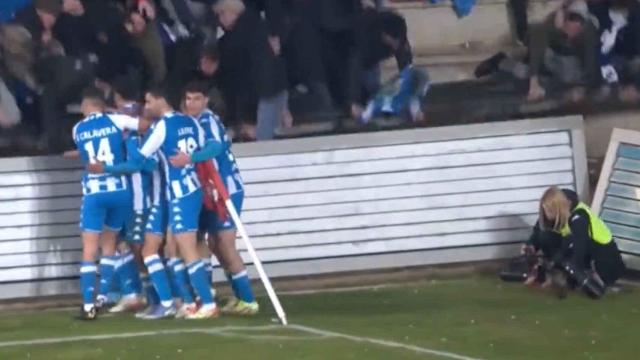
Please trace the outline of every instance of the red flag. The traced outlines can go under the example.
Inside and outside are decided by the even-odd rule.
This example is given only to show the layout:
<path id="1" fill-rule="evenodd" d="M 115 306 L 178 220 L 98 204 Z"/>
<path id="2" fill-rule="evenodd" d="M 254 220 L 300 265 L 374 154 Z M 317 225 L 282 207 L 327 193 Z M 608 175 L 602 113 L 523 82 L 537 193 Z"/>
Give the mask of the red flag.
<path id="1" fill-rule="evenodd" d="M 228 199 L 228 193 L 224 184 L 219 174 L 211 161 L 204 161 L 196 164 L 196 170 L 204 192 L 203 203 L 208 210 L 216 212 L 220 221 L 226 221 L 228 216 L 225 204 L 226 199 Z"/>

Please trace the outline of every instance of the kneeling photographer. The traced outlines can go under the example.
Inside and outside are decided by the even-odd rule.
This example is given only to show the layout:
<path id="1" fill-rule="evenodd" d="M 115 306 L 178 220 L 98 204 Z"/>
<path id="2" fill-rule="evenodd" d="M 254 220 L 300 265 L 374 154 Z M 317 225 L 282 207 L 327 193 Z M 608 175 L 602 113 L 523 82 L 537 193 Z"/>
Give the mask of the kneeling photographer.
<path id="1" fill-rule="evenodd" d="M 620 253 L 610 231 L 602 220 L 584 203 L 579 201 L 577 194 L 570 190 L 551 187 L 544 194 L 540 201 L 538 221 L 528 242 L 523 246 L 521 262 L 531 267 L 524 284 L 532 285 L 540 282 L 545 287 L 552 285 L 560 297 L 565 297 L 567 289 L 580 289 L 591 298 L 600 298 L 605 294 L 606 288 L 614 285 L 625 269 Z"/>

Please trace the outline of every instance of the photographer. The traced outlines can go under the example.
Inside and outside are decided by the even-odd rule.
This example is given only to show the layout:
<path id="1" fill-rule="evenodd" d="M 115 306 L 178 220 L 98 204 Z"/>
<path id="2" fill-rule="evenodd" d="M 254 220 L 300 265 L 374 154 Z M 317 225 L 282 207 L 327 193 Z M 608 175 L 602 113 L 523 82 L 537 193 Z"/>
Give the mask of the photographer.
<path id="1" fill-rule="evenodd" d="M 602 220 L 590 210 L 587 205 L 579 201 L 576 193 L 570 190 L 551 187 L 544 194 L 540 202 L 539 213 L 539 219 L 528 242 L 523 247 L 522 252 L 532 254 L 541 252 L 544 260 L 547 265 L 539 270 L 552 269 L 559 269 L 565 274 L 570 287 L 582 288 L 590 297 L 598 298 L 604 295 L 605 288 L 613 285 L 621 275 L 625 267 L 616 244 L 613 239 L 610 231 Z M 527 280 L 529 284 L 534 282 L 537 274 L 537 280 L 544 281 L 546 277 L 536 273 Z"/>

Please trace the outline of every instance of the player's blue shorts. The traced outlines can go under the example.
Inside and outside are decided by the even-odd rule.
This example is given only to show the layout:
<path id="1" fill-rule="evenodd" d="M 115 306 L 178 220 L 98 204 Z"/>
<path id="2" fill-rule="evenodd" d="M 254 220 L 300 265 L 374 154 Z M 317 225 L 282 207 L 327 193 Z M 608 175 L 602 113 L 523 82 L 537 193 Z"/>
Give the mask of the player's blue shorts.
<path id="1" fill-rule="evenodd" d="M 148 216 L 146 220 L 146 233 L 149 233 L 161 236 L 165 235 L 167 227 L 167 210 L 165 201 L 161 201 L 160 204 L 153 205 L 149 211 Z"/>
<path id="2" fill-rule="evenodd" d="M 83 196 L 80 214 L 80 227 L 82 231 L 101 233 L 103 229 L 118 232 L 124 227 L 131 213 L 132 200 L 130 190 L 118 190 L 120 191 L 104 192 L 91 194 Z"/>
<path id="3" fill-rule="evenodd" d="M 181 198 L 170 200 L 168 203 L 168 221 L 173 234 L 178 234 L 188 232 L 197 232 L 199 216 L 201 211 L 203 200 L 203 194 L 201 189 L 199 189 Z"/>
<path id="4" fill-rule="evenodd" d="M 144 235 L 146 231 L 147 220 L 151 209 L 141 211 L 132 211 L 128 221 L 126 225 L 126 233 L 125 238 L 129 243 L 134 244 L 144 244 Z"/>
<path id="5" fill-rule="evenodd" d="M 219 232 L 226 231 L 235 230 L 237 227 L 229 214 L 223 222 L 218 216 L 216 212 L 207 209 L 203 207 L 200 216 L 199 227 L 199 231 L 211 234 L 215 234 Z M 244 191 L 240 191 L 230 195 L 231 200 L 239 215 L 241 213 L 244 197 Z"/>

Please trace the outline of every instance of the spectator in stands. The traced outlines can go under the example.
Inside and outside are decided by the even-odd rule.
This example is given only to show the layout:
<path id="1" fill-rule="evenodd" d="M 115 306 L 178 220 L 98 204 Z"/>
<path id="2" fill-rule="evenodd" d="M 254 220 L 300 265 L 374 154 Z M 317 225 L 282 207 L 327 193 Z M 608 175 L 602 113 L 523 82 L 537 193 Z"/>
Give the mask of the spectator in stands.
<path id="1" fill-rule="evenodd" d="M 53 150 L 61 149 L 68 137 L 61 134 L 69 134 L 63 122 L 66 105 L 75 98 L 81 89 L 93 81 L 93 68 L 97 59 L 84 59 L 65 56 L 65 50 L 57 39 L 54 31 L 56 23 L 62 13 L 62 3 L 58 0 L 36 0 L 33 5 L 25 8 L 16 16 L 16 23 L 23 26 L 29 31 L 32 40 L 31 44 L 24 44 L 27 51 L 32 51 L 33 67 L 35 71 L 36 87 L 35 91 L 40 95 L 40 129 L 42 133 L 42 145 Z"/>
<path id="2" fill-rule="evenodd" d="M 64 11 L 54 29 L 56 36 L 63 43 L 67 55 L 77 57 L 94 57 L 98 59 L 96 73 L 97 77 L 103 82 L 107 83 L 121 75 L 137 73 L 140 77 L 144 74 L 141 70 L 144 61 L 141 54 L 131 45 L 131 39 L 125 30 L 123 13 L 114 5 L 107 2 L 96 0 L 63 0 L 63 7 Z"/>
<path id="3" fill-rule="evenodd" d="M 16 126 L 20 123 L 21 119 L 21 114 L 14 97 L 9 90 L 2 79 L 0 77 L 0 129 L 8 129 L 12 128 Z"/>
<path id="4" fill-rule="evenodd" d="M 569 99 L 573 101 L 581 101 L 584 97 L 587 89 L 591 89 L 599 85 L 601 78 L 598 57 L 600 45 L 596 27 L 585 3 L 581 1 L 575 1 L 550 15 L 545 22 L 536 27 L 531 29 L 531 39 L 529 45 L 530 61 L 528 65 L 509 58 L 502 52 L 480 64 L 476 70 L 476 76 L 480 77 L 488 75 L 498 70 L 503 71 L 523 80 L 529 79 L 529 89 L 527 97 L 529 101 L 536 101 L 544 99 L 548 91 L 555 91 L 570 88 Z"/>
<path id="5" fill-rule="evenodd" d="M 129 11 L 127 22 L 124 23 L 127 30 L 132 36 L 133 46 L 141 52 L 144 58 L 146 66 L 150 74 L 150 79 L 146 85 L 153 86 L 161 84 L 165 79 L 167 75 L 167 67 L 164 47 L 160 36 L 154 23 L 154 18 L 147 14 L 150 12 L 140 12 L 137 8 Z"/>
<path id="6" fill-rule="evenodd" d="M 39 113 L 37 101 L 38 94 L 40 87 L 35 74 L 34 67 L 36 59 L 33 42 L 31 40 L 31 36 L 25 28 L 16 24 L 5 24 L 0 27 L 0 68 L 2 72 L 1 76 L 14 97 L 22 114 L 24 129 L 33 135 L 36 135 L 40 133 Z"/>
<path id="7" fill-rule="evenodd" d="M 345 109 L 350 107 L 348 92 L 349 63 L 354 45 L 354 33 L 356 20 L 362 11 L 362 5 L 360 0 L 318 0 L 310 2 L 313 23 L 320 36 L 321 51 L 328 87 L 335 104 Z"/>
<path id="8" fill-rule="evenodd" d="M 14 22 L 22 26 L 28 30 L 36 46 L 48 45 L 54 39 L 53 30 L 55 24 L 62 10 L 62 5 L 60 0 L 35 0 L 34 4 L 26 7 L 16 14 Z"/>
<path id="9" fill-rule="evenodd" d="M 588 3 L 590 11 L 598 21 L 601 42 L 600 53 L 600 63 L 602 75 L 606 83 L 611 85 L 622 84 L 620 95 L 622 100 L 635 101 L 640 100 L 640 96 L 635 85 L 640 74 L 640 62 L 638 58 L 640 54 L 640 3 L 634 0 L 592 0 Z"/>
<path id="10" fill-rule="evenodd" d="M 242 0 L 220 0 L 214 7 L 220 23 L 226 32 L 219 42 L 220 50 L 220 66 L 221 82 L 227 106 L 228 117 L 231 124 L 242 124 L 244 136 L 261 140 L 273 139 L 278 126 L 285 122 L 287 111 L 287 82 L 283 60 L 274 50 L 268 39 L 269 33 L 266 24 L 256 12 L 246 8 Z M 256 119 L 255 135 L 251 124 Z"/>
<path id="11" fill-rule="evenodd" d="M 0 23 L 5 23 L 11 21 L 15 16 L 17 12 L 24 8 L 32 3 L 32 0 L 4 0 L 0 2 Z"/>
<path id="12" fill-rule="evenodd" d="M 349 72 L 349 101 L 351 105 L 351 114 L 354 119 L 359 119 L 363 111 L 363 105 L 375 94 L 380 90 L 380 63 L 387 58 L 395 57 L 399 72 L 400 72 L 412 63 L 412 54 L 410 45 L 407 39 L 407 27 L 404 18 L 396 13 L 389 11 L 378 11 L 372 8 L 368 8 L 363 13 L 358 22 L 356 32 L 356 49 L 350 61 Z"/>
<path id="13" fill-rule="evenodd" d="M 219 66 L 219 53 L 217 47 L 214 45 L 208 45 L 201 52 L 197 71 L 191 80 L 193 81 L 197 81 L 206 85 L 208 89 L 207 95 L 210 100 L 210 105 L 215 112 L 224 119 L 226 115 L 226 107 L 219 88 L 219 76 L 218 72 Z"/>
<path id="14" fill-rule="evenodd" d="M 2 53 L 4 62 L 3 64 L 6 69 L 7 75 L 19 82 L 32 92 L 38 91 L 39 85 L 36 77 L 34 68 L 37 55 L 35 49 L 35 45 L 29 32 L 26 28 L 18 24 L 6 24 L 1 27 L 2 39 Z"/>
<path id="15" fill-rule="evenodd" d="M 313 23 L 313 2 L 302 0 L 291 0 L 285 2 L 286 23 L 286 30 L 282 45 L 282 52 L 287 64 L 287 77 L 289 81 L 289 88 L 292 89 L 290 103 L 292 107 L 298 104 L 305 104 L 305 100 L 313 103 L 312 109 L 304 109 L 308 111 L 313 109 L 325 111 L 330 110 L 332 103 L 331 96 L 327 86 L 327 79 L 322 58 L 321 37 L 317 28 Z M 306 104 L 308 108 L 312 104 Z"/>
<path id="16" fill-rule="evenodd" d="M 112 84 L 113 96 L 114 104 L 118 112 L 135 117 L 141 116 L 143 108 L 140 102 L 141 97 L 140 92 L 140 86 L 132 77 L 123 76 L 114 80 Z"/>

